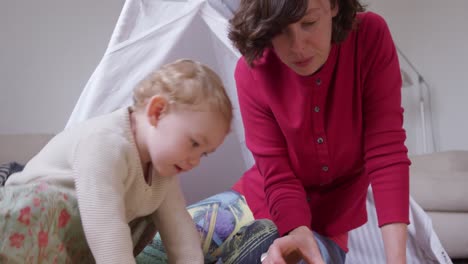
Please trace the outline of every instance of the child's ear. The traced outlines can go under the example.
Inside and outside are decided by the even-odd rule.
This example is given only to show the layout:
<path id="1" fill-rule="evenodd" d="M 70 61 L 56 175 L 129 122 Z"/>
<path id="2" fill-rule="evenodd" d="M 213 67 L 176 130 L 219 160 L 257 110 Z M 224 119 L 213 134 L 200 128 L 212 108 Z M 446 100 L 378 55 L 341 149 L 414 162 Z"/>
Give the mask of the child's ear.
<path id="1" fill-rule="evenodd" d="M 152 126 L 156 126 L 160 118 L 164 111 L 166 111 L 168 106 L 168 102 L 167 99 L 162 96 L 157 95 L 150 98 L 146 107 L 146 115 L 148 119 L 148 120 Z"/>

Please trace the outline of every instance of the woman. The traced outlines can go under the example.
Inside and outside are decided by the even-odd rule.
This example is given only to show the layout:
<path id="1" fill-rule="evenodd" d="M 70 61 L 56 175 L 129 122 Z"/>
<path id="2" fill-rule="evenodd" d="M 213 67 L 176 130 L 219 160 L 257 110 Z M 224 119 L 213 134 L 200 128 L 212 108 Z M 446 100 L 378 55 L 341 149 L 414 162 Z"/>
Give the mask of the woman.
<path id="1" fill-rule="evenodd" d="M 231 22 L 230 38 L 243 56 L 238 63 L 235 74 L 247 145 L 254 157 L 256 163 L 233 188 L 244 195 L 255 217 L 272 219 L 283 238 L 278 239 L 269 250 L 264 263 L 274 263 L 294 241 L 301 241 L 299 247 L 311 263 L 323 263 L 316 241 L 316 234 L 330 238 L 343 251 L 347 251 L 347 232 L 366 223 L 365 197 L 368 184 L 372 185 L 388 263 L 405 263 L 406 236 L 409 219 L 409 194 L 407 149 L 404 145 L 405 133 L 402 127 L 403 113 L 401 106 L 401 78 L 397 55 L 390 33 L 384 20 L 374 13 L 355 13 L 364 9 L 357 0 L 308 0 L 298 1 L 276 0 L 243 0 L 238 11 Z"/>
<path id="2" fill-rule="evenodd" d="M 387 263 L 406 263 L 406 242 L 409 219 L 409 161 L 404 143 L 406 137 L 403 128 L 403 111 L 401 107 L 401 78 L 397 54 L 387 25 L 381 17 L 373 13 L 364 13 L 364 7 L 356 0 L 242 0 L 239 9 L 231 21 L 229 37 L 243 56 L 238 62 L 235 73 L 239 102 L 245 130 L 246 142 L 255 159 L 255 165 L 243 175 L 233 188 L 245 200 L 255 219 L 272 219 L 281 237 L 276 237 L 269 226 L 248 231 L 244 228 L 221 245 L 223 263 L 252 263 L 259 261 L 262 249 L 268 253 L 262 256 L 264 263 L 297 263 L 301 258 L 310 263 L 344 263 L 348 232 L 364 224 L 367 220 L 365 201 L 368 185 L 372 186 L 386 254 Z M 238 250 L 235 241 L 254 240 L 259 237 L 268 238 Z M 233 255 L 243 256 L 232 262 Z M 252 226 L 267 222 L 258 220 Z"/>

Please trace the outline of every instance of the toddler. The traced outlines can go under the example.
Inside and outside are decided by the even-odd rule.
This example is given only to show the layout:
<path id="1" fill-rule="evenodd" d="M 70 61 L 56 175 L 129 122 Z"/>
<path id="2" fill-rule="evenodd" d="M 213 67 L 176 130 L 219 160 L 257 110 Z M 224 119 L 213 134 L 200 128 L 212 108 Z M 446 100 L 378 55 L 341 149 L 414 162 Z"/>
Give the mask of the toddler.
<path id="1" fill-rule="evenodd" d="M 203 263 L 203 255 L 199 237 L 191 217 L 186 210 L 186 205 L 179 184 L 177 174 L 193 169 L 199 164 L 201 157 L 213 152 L 221 145 L 230 129 L 232 117 L 232 106 L 219 77 L 205 65 L 191 60 L 180 60 L 164 66 L 147 77 L 134 89 L 134 105 L 89 120 L 66 129 L 55 137 L 25 166 L 24 170 L 9 177 L 0 195 L 0 214 L 7 212 L 14 195 L 5 195 L 8 189 L 27 185 L 39 192 L 44 190 L 44 186 L 77 200 L 79 216 L 85 239 L 96 263 L 135 263 L 132 233 L 129 223 L 138 218 L 150 216 L 163 241 L 170 263 Z M 40 241 L 47 234 L 47 243 L 41 243 L 45 247 L 51 244 L 53 236 L 62 225 L 66 227 L 69 217 L 73 218 L 73 208 L 57 213 L 57 223 L 52 225 L 42 224 L 40 220 L 48 216 L 43 209 L 34 211 L 37 200 L 32 200 L 30 209 L 18 208 L 19 217 L 4 217 L 21 225 L 30 227 L 37 218 L 35 229 L 31 232 L 8 228 L 0 232 L 0 260 L 8 260 L 7 247 L 17 249 L 25 245 L 29 235 Z M 39 248 L 35 257 L 44 259 L 50 257 Z M 65 241 L 59 241 L 55 248 L 66 247 Z M 27 226 L 22 220 L 28 217 Z"/>

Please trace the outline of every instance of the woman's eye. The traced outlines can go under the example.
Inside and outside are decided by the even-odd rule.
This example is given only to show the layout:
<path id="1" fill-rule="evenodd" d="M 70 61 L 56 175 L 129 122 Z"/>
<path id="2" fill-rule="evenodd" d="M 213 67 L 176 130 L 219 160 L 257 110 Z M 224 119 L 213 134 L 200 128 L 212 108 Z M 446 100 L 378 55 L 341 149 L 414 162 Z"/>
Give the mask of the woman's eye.
<path id="1" fill-rule="evenodd" d="M 313 21 L 315 22 L 305 22 L 304 21 L 303 26 L 307 27 L 312 26 L 317 22 Z"/>
<path id="2" fill-rule="evenodd" d="M 202 154 L 203 157 L 207 157 L 208 155 L 209 154 L 205 152 L 203 153 Z"/>
<path id="3" fill-rule="evenodd" d="M 287 27 L 285 27 L 281 29 L 276 35 L 276 36 L 280 36 L 287 35 L 289 32 L 289 28 Z"/>

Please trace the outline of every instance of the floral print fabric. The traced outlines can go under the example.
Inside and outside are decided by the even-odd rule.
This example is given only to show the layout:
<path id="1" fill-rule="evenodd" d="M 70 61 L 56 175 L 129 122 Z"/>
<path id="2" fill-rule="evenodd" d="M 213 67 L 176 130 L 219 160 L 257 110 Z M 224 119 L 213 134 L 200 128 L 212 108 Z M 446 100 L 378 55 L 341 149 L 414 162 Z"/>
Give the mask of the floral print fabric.
<path id="1" fill-rule="evenodd" d="M 16 186 L 0 187 L 0 263 L 95 263 L 87 244 L 81 224 L 77 203 L 72 190 L 49 185 L 45 183 L 37 183 L 23 186 Z"/>

